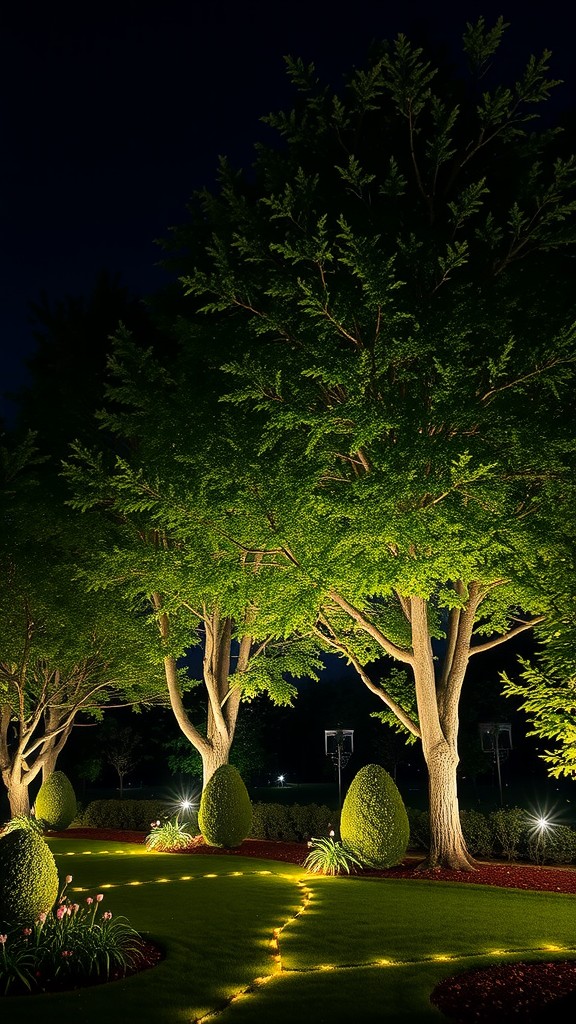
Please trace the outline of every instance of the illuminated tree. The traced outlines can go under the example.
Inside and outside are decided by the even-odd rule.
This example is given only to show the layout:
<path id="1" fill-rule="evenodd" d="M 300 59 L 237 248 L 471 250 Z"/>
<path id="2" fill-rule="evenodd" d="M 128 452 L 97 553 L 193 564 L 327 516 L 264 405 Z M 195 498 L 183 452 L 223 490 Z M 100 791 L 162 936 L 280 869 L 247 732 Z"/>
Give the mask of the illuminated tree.
<path id="1" fill-rule="evenodd" d="M 246 175 L 222 165 L 218 192 L 204 192 L 191 207 L 191 219 L 168 242 L 178 253 L 192 324 L 204 315 L 206 334 L 231 338 L 237 353 L 227 359 L 229 402 L 245 425 L 234 429 L 251 439 L 254 458 L 237 457 L 235 497 L 209 479 L 214 521 L 258 569 L 258 586 L 269 592 L 258 604 L 258 627 L 285 637 L 310 633 L 354 664 L 361 679 L 386 706 L 384 716 L 421 741 L 428 770 L 432 837 L 428 866 L 473 867 L 460 829 L 456 780 L 459 701 L 469 661 L 543 622 L 554 611 L 559 577 L 568 574 L 566 523 L 573 519 L 575 314 L 573 279 L 576 196 L 576 163 L 560 135 L 537 120 L 556 83 L 548 77 L 549 53 L 531 58 L 515 84 L 495 82 L 493 70 L 505 28 L 501 19 L 489 31 L 482 20 L 464 31 L 463 50 L 470 75 L 437 69 L 403 35 L 375 49 L 366 68 L 354 71 L 341 93 L 320 84 L 313 68 L 289 59 L 288 72 L 299 94 L 294 110 L 265 119 L 278 136 L 276 144 L 257 146 L 255 164 Z M 401 666 L 383 681 L 370 677 L 369 665 L 384 655 Z"/>
<path id="2" fill-rule="evenodd" d="M 0 595 L 0 769 L 13 816 L 30 812 L 29 786 L 41 775 L 44 780 L 55 769 L 57 760 L 76 723 L 100 719 L 106 706 L 153 702 L 162 687 L 162 676 L 149 661 L 133 619 L 113 597 L 88 592 L 76 579 L 81 549 L 98 538 L 93 522 L 82 534 L 73 527 L 76 516 L 64 509 L 48 492 L 49 475 L 43 473 L 40 487 L 32 438 L 12 450 L 2 449 L 2 482 L 3 526 L 0 544 L 0 573 L 4 582 Z"/>
<path id="3" fill-rule="evenodd" d="M 108 410 L 101 415 L 104 427 L 129 454 L 122 457 L 76 447 L 65 472 L 73 492 L 72 504 L 83 511 L 90 510 L 116 526 L 115 545 L 95 550 L 90 564 L 82 570 L 86 586 L 104 592 L 114 592 L 134 614 L 149 647 L 151 661 L 163 666 L 170 705 L 179 728 L 202 758 L 204 786 L 219 766 L 228 763 L 241 701 L 266 692 L 275 704 L 290 704 L 296 694 L 295 679 L 305 675 L 314 679 L 321 665 L 316 644 L 305 638 L 278 638 L 255 627 L 258 614 L 246 571 L 256 578 L 259 562 L 239 557 L 237 547 L 224 544 L 219 528 L 211 529 L 204 498 L 194 492 L 194 482 L 217 481 L 214 454 L 222 445 L 222 424 L 216 419 L 209 361 L 184 359 L 171 375 L 149 352 L 143 353 L 125 336 L 120 335 L 111 364 Z M 204 726 L 185 708 L 186 691 L 201 686 L 207 707 Z M 202 667 L 196 678 L 186 665 L 195 647 L 202 651 Z M 219 452 L 224 484 L 226 452 Z"/>

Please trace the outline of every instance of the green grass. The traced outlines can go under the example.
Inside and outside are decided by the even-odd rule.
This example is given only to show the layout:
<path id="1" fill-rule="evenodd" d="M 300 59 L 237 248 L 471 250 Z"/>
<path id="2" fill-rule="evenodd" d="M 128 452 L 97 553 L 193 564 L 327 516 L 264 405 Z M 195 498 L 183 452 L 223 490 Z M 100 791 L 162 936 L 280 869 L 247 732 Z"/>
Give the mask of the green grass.
<path id="1" fill-rule="evenodd" d="M 57 994 L 0 999 L 0 1017 L 11 1024 L 28 1024 L 36 1015 L 46 1024 L 75 1019 L 87 1024 L 124 1019 L 142 1024 L 188 1024 L 202 1017 L 220 1024 L 287 1024 L 295 1021 L 340 1024 L 351 1020 L 431 1023 L 445 1018 L 429 1004 L 429 994 L 442 977 L 476 966 L 519 959 L 576 958 L 574 927 L 576 896 L 412 880 L 385 880 L 307 875 L 297 866 L 230 855 L 157 854 L 140 845 L 59 839 L 50 841 L 62 877 L 72 873 L 71 892 L 80 903 L 87 895 L 103 892 L 107 909 L 127 916 L 134 927 L 166 947 L 167 959 L 157 968 L 118 982 Z"/>

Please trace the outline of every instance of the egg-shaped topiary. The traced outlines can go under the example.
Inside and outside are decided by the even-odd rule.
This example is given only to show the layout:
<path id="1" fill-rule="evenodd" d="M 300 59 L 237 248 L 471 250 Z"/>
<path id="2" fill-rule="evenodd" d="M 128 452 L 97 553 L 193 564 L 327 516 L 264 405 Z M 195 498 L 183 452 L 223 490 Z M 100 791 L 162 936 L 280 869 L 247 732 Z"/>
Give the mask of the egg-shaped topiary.
<path id="1" fill-rule="evenodd" d="M 215 771 L 203 790 L 198 817 L 198 823 L 202 836 L 209 845 L 228 848 L 238 847 L 249 834 L 252 822 L 252 805 L 245 785 L 238 770 L 233 765 L 223 764 Z"/>
<path id="2" fill-rule="evenodd" d="M 59 885 L 58 873 L 54 857 L 48 845 L 41 835 L 28 829 L 16 829 L 0 837 L 0 924 L 12 925 L 17 924 L 32 924 L 41 913 L 50 911 L 58 897 Z"/>
<path id="3" fill-rule="evenodd" d="M 354 778 L 347 792 L 341 812 L 340 831 L 342 843 L 367 867 L 386 868 L 399 863 L 406 851 L 409 839 L 409 825 L 407 813 L 400 793 L 389 773 L 380 765 L 370 764 L 361 769 Z"/>
<path id="4" fill-rule="evenodd" d="M 54 771 L 41 786 L 35 801 L 35 816 L 44 821 L 48 829 L 58 831 L 64 830 L 71 824 L 77 813 L 77 802 L 73 787 L 65 774 L 59 771 Z"/>

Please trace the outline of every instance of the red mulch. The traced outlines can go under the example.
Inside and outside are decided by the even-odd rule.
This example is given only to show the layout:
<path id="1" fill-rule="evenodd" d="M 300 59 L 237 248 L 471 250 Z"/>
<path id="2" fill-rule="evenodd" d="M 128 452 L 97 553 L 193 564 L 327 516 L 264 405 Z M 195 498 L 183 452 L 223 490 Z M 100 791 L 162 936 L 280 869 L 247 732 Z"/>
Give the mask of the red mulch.
<path id="1" fill-rule="evenodd" d="M 552 1014 L 557 1024 L 574 1019 L 576 1011 L 576 960 L 547 963 L 515 963 L 468 971 L 444 980 L 431 994 L 431 1001 L 456 1024 L 507 1024 L 510 1020 L 521 1024 L 542 1024 Z M 576 869 L 569 867 L 554 867 L 481 861 L 474 872 L 462 872 L 450 870 L 415 871 L 419 858 L 408 856 L 401 865 L 386 870 L 362 872 L 361 877 L 414 878 L 436 881 L 454 881 L 505 887 L 576 894 Z M 302 865 L 307 853 L 306 844 L 248 839 L 234 850 L 211 847 L 200 840 L 184 852 L 191 854 L 219 854 L 265 858 Z M 63 838 L 100 839 L 107 841 L 144 843 L 146 834 L 139 832 L 97 829 L 69 829 L 64 833 L 51 833 Z"/>

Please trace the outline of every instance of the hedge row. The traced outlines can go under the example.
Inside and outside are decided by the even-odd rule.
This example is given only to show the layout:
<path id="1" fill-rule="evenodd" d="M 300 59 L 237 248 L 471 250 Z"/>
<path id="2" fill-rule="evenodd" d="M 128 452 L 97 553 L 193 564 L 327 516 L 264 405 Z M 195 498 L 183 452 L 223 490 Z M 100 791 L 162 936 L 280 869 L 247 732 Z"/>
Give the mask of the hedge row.
<path id="1" fill-rule="evenodd" d="M 305 842 L 314 837 L 327 836 L 331 826 L 335 819 L 335 812 L 325 805 L 319 805 L 314 803 L 303 805 L 298 804 L 286 805 L 277 803 L 255 802 L 253 806 L 253 816 L 250 837 L 256 839 L 279 840 L 299 842 Z"/>
<path id="2" fill-rule="evenodd" d="M 523 809 L 517 807 L 508 809 L 499 809 L 488 814 L 473 810 L 460 811 L 462 830 L 468 849 L 473 856 L 492 857 L 510 860 L 528 860 L 534 863 L 569 864 L 576 862 L 576 830 L 566 825 L 553 824 L 545 828 L 538 828 L 533 818 Z M 427 811 L 407 808 L 410 827 L 410 848 L 428 850 L 430 841 L 429 816 Z"/>
<path id="3" fill-rule="evenodd" d="M 324 805 L 313 804 L 301 805 L 284 805 L 277 803 L 256 802 L 252 806 L 253 815 L 250 838 L 305 842 L 314 837 L 327 835 L 334 820 L 334 812 Z M 81 816 L 81 823 L 87 826 L 102 828 L 114 828 L 149 832 L 152 821 L 165 818 L 170 812 L 167 804 L 160 800 L 140 800 L 98 799 L 88 804 Z M 197 813 L 189 816 L 191 832 L 197 831 Z"/>
<path id="4" fill-rule="evenodd" d="M 81 820 L 83 825 L 100 828 L 120 829 L 149 832 L 152 822 L 165 817 L 168 812 L 166 801 L 155 799 L 139 800 L 99 799 L 90 802 L 82 813 Z"/>

